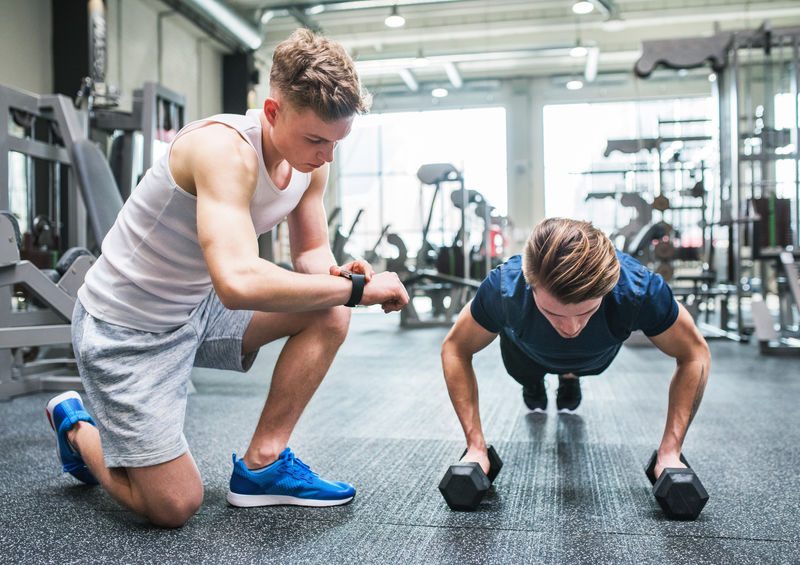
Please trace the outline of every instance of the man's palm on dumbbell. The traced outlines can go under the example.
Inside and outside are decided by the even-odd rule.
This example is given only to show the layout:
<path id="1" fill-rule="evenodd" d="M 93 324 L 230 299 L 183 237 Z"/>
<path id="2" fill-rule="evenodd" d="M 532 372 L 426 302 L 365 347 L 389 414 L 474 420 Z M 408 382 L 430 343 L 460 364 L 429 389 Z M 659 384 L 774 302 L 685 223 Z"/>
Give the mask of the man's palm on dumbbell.
<path id="1" fill-rule="evenodd" d="M 655 478 L 658 479 L 666 468 L 686 468 L 686 466 L 680 459 L 680 454 L 663 455 L 659 454 L 655 468 Z"/>
<path id="2" fill-rule="evenodd" d="M 482 447 L 477 447 L 475 446 L 469 447 L 467 453 L 462 457 L 461 462 L 474 462 L 478 463 L 485 474 L 489 475 L 490 465 L 487 449 L 485 445 Z"/>

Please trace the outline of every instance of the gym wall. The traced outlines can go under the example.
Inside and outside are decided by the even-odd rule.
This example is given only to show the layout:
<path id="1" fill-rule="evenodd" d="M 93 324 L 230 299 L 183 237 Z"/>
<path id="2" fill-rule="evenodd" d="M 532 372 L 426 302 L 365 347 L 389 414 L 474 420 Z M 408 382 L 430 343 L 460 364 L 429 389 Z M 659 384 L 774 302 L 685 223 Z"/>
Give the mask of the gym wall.
<path id="1" fill-rule="evenodd" d="M 107 80 L 121 89 L 121 108 L 130 108 L 133 90 L 140 87 L 144 81 L 155 81 L 186 96 L 186 122 L 222 111 L 222 64 L 223 48 L 206 36 L 182 16 L 172 11 L 163 3 L 145 0 L 106 0 L 108 35 L 108 59 Z"/>
<path id="2" fill-rule="evenodd" d="M 222 112 L 222 57 L 225 51 L 218 43 L 208 38 L 182 16 L 170 11 L 166 4 L 153 0 L 106 0 L 108 43 L 106 80 L 121 91 L 120 108 L 130 109 L 133 90 L 142 86 L 144 81 L 156 81 L 186 96 L 186 121 Z M 3 0 L 4 15 L 0 20 L 0 52 L 14 55 L 0 57 L 0 83 L 42 94 L 51 93 L 53 89 L 52 36 L 52 15 L 51 0 Z M 81 85 L 76 80 L 75 93 Z"/>
<path id="3" fill-rule="evenodd" d="M 0 53 L 4 53 L 0 60 L 0 84 L 5 84 L 37 93 L 49 93 L 52 89 L 52 41 L 50 0 L 4 0 L 2 4 L 3 15 L 0 19 Z"/>

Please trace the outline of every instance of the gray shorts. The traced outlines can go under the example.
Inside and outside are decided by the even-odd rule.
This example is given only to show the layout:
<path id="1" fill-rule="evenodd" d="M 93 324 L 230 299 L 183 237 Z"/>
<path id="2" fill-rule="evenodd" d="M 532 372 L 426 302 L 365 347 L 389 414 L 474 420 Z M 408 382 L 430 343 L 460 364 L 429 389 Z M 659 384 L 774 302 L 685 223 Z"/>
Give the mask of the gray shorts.
<path id="1" fill-rule="evenodd" d="M 73 313 L 72 326 L 73 347 L 89 407 L 100 433 L 106 466 L 111 467 L 143 467 L 171 461 L 189 450 L 183 431 L 189 380 L 193 366 L 240 371 L 248 371 L 258 353 L 242 354 L 242 338 L 253 315 L 252 311 L 231 311 L 223 306 L 214 291 L 192 313 L 190 320 L 179 328 L 161 333 L 147 332 L 107 323 L 90 315 L 78 300 Z"/>

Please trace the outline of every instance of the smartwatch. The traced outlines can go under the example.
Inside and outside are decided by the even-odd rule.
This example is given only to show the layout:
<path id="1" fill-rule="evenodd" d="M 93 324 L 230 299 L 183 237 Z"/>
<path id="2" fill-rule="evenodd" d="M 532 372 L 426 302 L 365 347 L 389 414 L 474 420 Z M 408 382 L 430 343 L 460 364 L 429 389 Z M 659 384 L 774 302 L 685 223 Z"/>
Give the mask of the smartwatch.
<path id="1" fill-rule="evenodd" d="M 345 306 L 350 307 L 354 307 L 359 304 L 363 296 L 363 291 L 365 284 L 365 275 L 355 273 L 342 269 L 339 275 L 352 281 L 352 291 L 349 299 Z"/>

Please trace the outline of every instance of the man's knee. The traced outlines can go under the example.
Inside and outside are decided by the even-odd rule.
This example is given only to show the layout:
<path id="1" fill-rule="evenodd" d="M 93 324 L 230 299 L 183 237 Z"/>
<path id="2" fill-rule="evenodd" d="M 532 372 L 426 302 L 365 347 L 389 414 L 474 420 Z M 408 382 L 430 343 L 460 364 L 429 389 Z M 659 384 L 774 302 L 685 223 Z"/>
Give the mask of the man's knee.
<path id="1" fill-rule="evenodd" d="M 351 310 L 345 306 L 340 306 L 320 311 L 314 323 L 317 328 L 333 341 L 340 343 L 344 341 L 347 335 L 349 327 L 351 315 Z"/>
<path id="2" fill-rule="evenodd" d="M 146 518 L 154 525 L 167 528 L 177 528 L 182 526 L 198 511 L 203 501 L 203 485 L 199 473 L 190 454 L 187 452 L 176 459 L 168 462 L 149 467 L 131 468 L 127 470 L 131 485 L 132 509 Z"/>
<path id="3" fill-rule="evenodd" d="M 198 511 L 203 501 L 203 494 L 201 489 L 199 493 L 171 495 L 161 500 L 148 501 L 148 508 L 146 512 L 146 516 L 152 524 L 165 528 L 180 528 Z"/>

